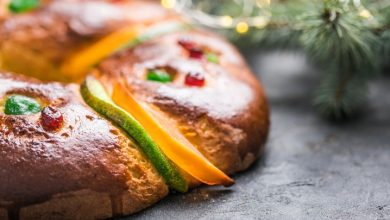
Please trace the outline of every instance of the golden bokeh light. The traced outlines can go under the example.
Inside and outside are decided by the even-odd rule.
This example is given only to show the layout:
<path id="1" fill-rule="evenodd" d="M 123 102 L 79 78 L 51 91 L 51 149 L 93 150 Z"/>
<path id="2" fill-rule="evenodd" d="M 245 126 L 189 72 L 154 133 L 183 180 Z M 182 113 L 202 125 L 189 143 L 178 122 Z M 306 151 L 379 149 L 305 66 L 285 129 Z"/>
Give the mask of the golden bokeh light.
<path id="1" fill-rule="evenodd" d="M 248 32 L 249 28 L 248 24 L 245 22 L 241 22 L 237 23 L 236 27 L 236 31 L 241 34 L 244 34 Z"/>
<path id="2" fill-rule="evenodd" d="M 223 16 L 222 18 L 221 16 L 220 22 L 223 27 L 229 27 L 231 26 L 233 22 L 233 18 L 230 16 Z"/>
<path id="3" fill-rule="evenodd" d="M 360 11 L 359 14 L 361 17 L 365 18 L 369 19 L 367 18 L 372 18 L 373 17 L 371 13 L 366 9 L 364 9 Z"/>
<path id="4" fill-rule="evenodd" d="M 169 9 L 174 8 L 176 4 L 176 0 L 161 0 L 161 4 L 164 8 L 168 8 Z"/>

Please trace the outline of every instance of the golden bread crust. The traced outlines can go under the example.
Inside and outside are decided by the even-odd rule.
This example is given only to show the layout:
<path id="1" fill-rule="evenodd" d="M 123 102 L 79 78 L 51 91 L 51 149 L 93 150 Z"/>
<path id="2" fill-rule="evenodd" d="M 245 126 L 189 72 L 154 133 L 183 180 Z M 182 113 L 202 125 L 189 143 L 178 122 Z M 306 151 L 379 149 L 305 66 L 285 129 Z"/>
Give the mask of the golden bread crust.
<path id="1" fill-rule="evenodd" d="M 107 193 L 101 193 L 89 190 L 79 190 L 81 191 L 71 192 L 55 195 L 49 200 L 39 204 L 36 204 L 24 207 L 19 210 L 19 219 L 22 220 L 83 220 L 106 219 L 131 214 L 146 208 L 159 200 L 134 199 L 134 194 L 130 191 L 128 191 L 119 196 L 114 197 Z M 156 197 L 156 195 L 162 197 L 166 195 L 166 191 L 163 190 L 158 192 L 154 192 Z"/>
<path id="2" fill-rule="evenodd" d="M 126 1 L 114 4 L 107 1 L 91 1 L 57 0 L 38 10 L 31 12 L 9 17 L 1 24 L 0 33 L 0 67 L 6 70 L 35 77 L 45 81 L 56 81 L 71 82 L 83 80 L 84 75 L 78 76 L 70 76 L 61 72 L 60 67 L 64 59 L 76 53 L 82 48 L 84 48 L 108 34 L 125 26 L 142 24 L 149 25 L 165 19 L 178 19 L 176 15 L 165 10 L 153 1 L 138 0 Z M 20 65 L 20 60 L 23 60 L 24 65 Z M 150 13 L 143 13 L 146 11 Z"/>
<path id="3" fill-rule="evenodd" d="M 43 215 L 55 218 L 56 209 L 64 209 L 66 213 L 77 208 L 81 204 L 89 204 L 90 197 L 96 200 L 97 205 L 104 205 L 107 196 L 97 196 L 105 194 L 112 198 L 123 198 L 116 202 L 120 208 L 116 210 L 110 210 L 111 216 L 115 214 L 120 215 L 132 213 L 153 204 L 168 193 L 168 189 L 162 178 L 129 137 L 125 136 L 122 132 L 106 120 L 102 118 L 86 105 L 78 93 L 78 85 L 63 85 L 56 83 L 43 84 L 33 80 L 8 74 L 0 74 L 0 98 L 3 102 L 5 97 L 12 94 L 25 95 L 35 98 L 45 106 L 50 105 L 62 113 L 65 122 L 61 129 L 54 132 L 43 129 L 40 123 L 40 114 L 17 116 L 0 113 L 0 162 L 2 166 L 0 190 L 0 207 L 7 208 L 9 213 L 17 212 L 22 216 L 36 216 L 41 210 Z M 91 215 L 98 214 L 105 209 L 91 209 Z M 72 194 L 72 192 L 89 189 L 90 193 Z"/>
<path id="4" fill-rule="evenodd" d="M 105 60 L 98 65 L 97 70 L 99 76 L 106 85 L 108 90 L 112 89 L 113 81 L 123 78 L 131 85 L 132 92 L 140 100 L 156 107 L 165 114 L 166 118 L 174 119 L 171 123 L 176 123 L 189 140 L 215 165 L 229 174 L 248 168 L 261 153 L 268 133 L 269 121 L 268 108 L 263 90 L 239 54 L 229 43 L 217 36 L 201 30 L 192 30 L 163 36 L 117 54 Z M 181 46 L 177 42 L 181 39 L 189 39 L 200 46 L 205 47 L 219 55 L 219 64 L 195 61 L 187 58 Z M 163 84 L 145 80 L 147 71 L 156 68 L 163 68 L 175 73 L 173 83 Z M 206 74 L 206 86 L 199 88 L 195 88 L 184 85 L 184 76 L 192 71 L 197 71 Z"/>

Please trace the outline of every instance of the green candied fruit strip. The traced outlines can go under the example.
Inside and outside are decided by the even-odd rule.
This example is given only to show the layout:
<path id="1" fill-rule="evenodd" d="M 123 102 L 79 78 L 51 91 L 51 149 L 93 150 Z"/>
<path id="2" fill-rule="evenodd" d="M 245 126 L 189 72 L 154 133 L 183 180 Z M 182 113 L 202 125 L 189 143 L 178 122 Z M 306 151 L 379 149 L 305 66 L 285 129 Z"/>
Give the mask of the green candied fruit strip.
<path id="1" fill-rule="evenodd" d="M 11 0 L 8 6 L 9 10 L 14 13 L 20 13 L 34 9 L 38 7 L 39 7 L 39 0 Z"/>
<path id="2" fill-rule="evenodd" d="M 151 81 L 155 81 L 163 83 L 170 82 L 172 81 L 172 79 L 171 75 L 166 72 L 167 71 L 161 70 L 149 70 L 147 74 L 147 80 Z"/>
<path id="3" fill-rule="evenodd" d="M 208 53 L 206 56 L 208 61 L 212 63 L 214 63 L 218 64 L 219 62 L 218 56 L 214 53 Z"/>
<path id="4" fill-rule="evenodd" d="M 27 115 L 39 113 L 41 110 L 41 106 L 35 99 L 21 95 L 12 95 L 7 98 L 4 108 L 4 113 L 8 115 Z"/>
<path id="5" fill-rule="evenodd" d="M 165 155 L 160 149 L 157 144 L 146 131 L 140 123 L 130 114 L 115 104 L 109 96 L 101 83 L 95 78 L 91 76 L 88 76 L 85 81 L 81 84 L 80 91 L 85 102 L 96 111 L 106 117 L 112 122 L 123 129 L 127 134 L 135 140 L 140 148 L 146 156 L 152 163 L 158 172 L 164 179 L 171 188 L 179 192 L 184 192 L 188 191 L 188 183 L 175 166 Z"/>

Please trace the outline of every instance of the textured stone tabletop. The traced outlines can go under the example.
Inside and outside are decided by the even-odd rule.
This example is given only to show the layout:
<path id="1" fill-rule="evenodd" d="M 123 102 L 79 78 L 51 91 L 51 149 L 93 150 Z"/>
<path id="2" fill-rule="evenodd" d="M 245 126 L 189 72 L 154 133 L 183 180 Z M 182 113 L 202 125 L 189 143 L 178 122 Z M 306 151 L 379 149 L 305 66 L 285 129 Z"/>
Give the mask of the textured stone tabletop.
<path id="1" fill-rule="evenodd" d="M 364 116 L 354 121 L 341 124 L 333 124 L 319 118 L 311 106 L 312 90 L 316 84 L 319 74 L 311 68 L 299 54 L 245 52 L 248 61 L 261 80 L 266 89 L 272 110 L 272 125 L 266 153 L 250 170 L 234 177 L 237 183 L 231 188 L 217 187 L 202 187 L 185 194 L 171 195 L 159 203 L 132 217 L 136 219 L 301 219 L 390 219 L 390 77 L 384 77 L 372 83 L 370 98 Z"/>

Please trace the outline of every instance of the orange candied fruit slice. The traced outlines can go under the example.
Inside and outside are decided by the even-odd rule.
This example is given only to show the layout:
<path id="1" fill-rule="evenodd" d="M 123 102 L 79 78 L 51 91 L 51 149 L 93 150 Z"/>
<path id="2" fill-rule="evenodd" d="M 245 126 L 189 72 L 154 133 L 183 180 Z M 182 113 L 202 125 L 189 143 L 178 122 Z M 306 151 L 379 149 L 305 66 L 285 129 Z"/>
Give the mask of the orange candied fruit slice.
<path id="1" fill-rule="evenodd" d="M 204 183 L 210 185 L 220 185 L 229 186 L 234 184 L 234 180 L 229 177 L 215 166 L 206 158 L 179 132 L 174 132 L 178 129 L 169 129 L 170 126 L 168 122 L 161 119 L 156 120 L 157 115 L 153 116 L 147 109 L 148 107 L 140 104 L 123 83 L 119 82 L 114 84 L 112 98 L 116 104 L 128 112 L 140 123 L 169 159 L 173 161 L 175 164 L 195 178 Z"/>

